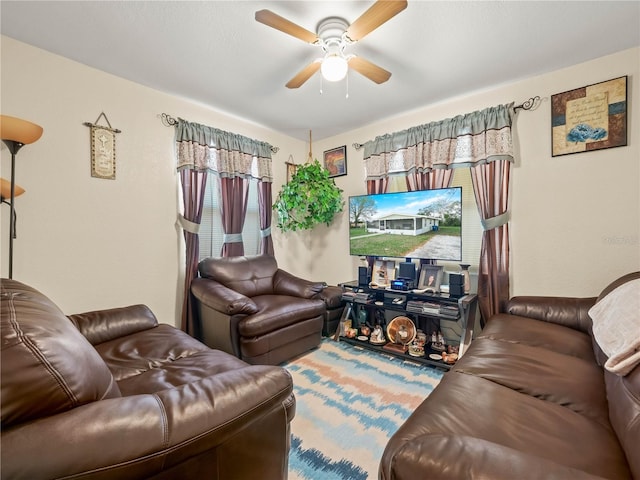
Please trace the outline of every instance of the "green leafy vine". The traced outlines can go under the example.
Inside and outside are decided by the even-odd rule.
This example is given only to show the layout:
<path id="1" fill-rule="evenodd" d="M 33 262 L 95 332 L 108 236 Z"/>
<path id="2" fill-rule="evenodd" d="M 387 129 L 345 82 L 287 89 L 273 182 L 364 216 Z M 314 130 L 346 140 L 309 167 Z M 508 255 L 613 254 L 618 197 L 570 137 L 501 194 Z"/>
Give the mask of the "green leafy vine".
<path id="1" fill-rule="evenodd" d="M 316 159 L 314 162 L 299 166 L 291 179 L 282 189 L 275 201 L 273 207 L 277 214 L 278 219 L 277 226 L 283 231 L 309 230 L 321 223 L 330 224 L 336 213 L 341 212 L 344 206 L 342 191 L 329 176 L 328 171 L 321 166 Z"/>

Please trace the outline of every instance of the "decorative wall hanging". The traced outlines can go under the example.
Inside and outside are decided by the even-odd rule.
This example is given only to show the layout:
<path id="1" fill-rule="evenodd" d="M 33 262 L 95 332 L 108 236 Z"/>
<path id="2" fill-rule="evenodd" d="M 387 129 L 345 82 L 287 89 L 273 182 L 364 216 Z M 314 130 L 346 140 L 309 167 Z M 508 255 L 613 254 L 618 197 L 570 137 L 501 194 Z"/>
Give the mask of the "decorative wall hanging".
<path id="1" fill-rule="evenodd" d="M 292 155 L 289 155 L 288 161 L 286 163 L 286 183 L 288 183 L 292 179 L 295 174 L 297 170 L 298 165 L 296 164 L 295 163 Z"/>
<path id="2" fill-rule="evenodd" d="M 329 177 L 335 177 L 347 175 L 347 165 L 346 146 L 342 146 L 324 152 L 324 166 L 329 172 Z"/>
<path id="3" fill-rule="evenodd" d="M 596 150 L 627 145 L 627 76 L 618 78 L 557 94 L 551 96 L 552 148 L 552 156 L 557 156 Z"/>
<path id="4" fill-rule="evenodd" d="M 115 179 L 116 173 L 116 141 L 115 134 L 122 132 L 118 129 L 113 129 L 109 121 L 104 112 L 102 112 L 93 124 L 88 122 L 83 123 L 83 125 L 90 127 L 91 147 L 91 177 L 107 179 Z M 103 116 L 108 126 L 97 125 Z"/>

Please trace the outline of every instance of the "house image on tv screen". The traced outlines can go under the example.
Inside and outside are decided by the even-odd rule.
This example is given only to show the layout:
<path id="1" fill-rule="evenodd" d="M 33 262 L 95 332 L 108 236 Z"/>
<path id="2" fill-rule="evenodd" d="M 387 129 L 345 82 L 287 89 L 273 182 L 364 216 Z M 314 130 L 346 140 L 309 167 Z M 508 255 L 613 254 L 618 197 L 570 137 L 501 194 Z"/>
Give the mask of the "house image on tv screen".
<path id="1" fill-rule="evenodd" d="M 417 215 L 410 215 L 393 213 L 379 218 L 370 220 L 366 224 L 366 228 L 367 232 L 383 232 L 391 234 L 408 235 L 419 235 L 431 231 L 438 230 L 440 218 Z"/>
<path id="2" fill-rule="evenodd" d="M 351 255 L 378 257 L 424 259 L 460 261 L 462 257 L 462 196 L 460 186 L 442 189 L 349 196 L 349 243 Z"/>

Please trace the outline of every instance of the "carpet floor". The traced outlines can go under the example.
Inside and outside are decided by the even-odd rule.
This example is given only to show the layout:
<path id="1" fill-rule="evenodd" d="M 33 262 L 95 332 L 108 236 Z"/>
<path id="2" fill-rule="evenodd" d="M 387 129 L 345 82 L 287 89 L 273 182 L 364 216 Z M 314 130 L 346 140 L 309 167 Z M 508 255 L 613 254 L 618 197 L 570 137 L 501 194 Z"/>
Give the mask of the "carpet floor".
<path id="1" fill-rule="evenodd" d="M 296 399 L 296 415 L 291 424 L 292 438 L 289 465 L 289 480 L 356 480 L 377 478 L 379 463 L 386 443 L 404 421 L 429 394 L 442 378 L 443 372 L 426 366 L 370 351 L 341 342 L 324 339 L 319 348 L 283 365 L 292 374 Z"/>

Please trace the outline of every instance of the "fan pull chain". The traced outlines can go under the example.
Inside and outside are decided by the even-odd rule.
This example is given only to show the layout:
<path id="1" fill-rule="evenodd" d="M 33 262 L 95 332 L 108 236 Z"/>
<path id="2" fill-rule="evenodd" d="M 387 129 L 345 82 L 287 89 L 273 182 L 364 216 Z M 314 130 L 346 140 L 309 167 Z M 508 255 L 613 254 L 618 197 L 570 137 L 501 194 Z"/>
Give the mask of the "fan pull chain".
<path id="1" fill-rule="evenodd" d="M 349 97 L 349 73 L 347 70 L 346 81 L 346 93 L 345 98 L 348 99 Z"/>
<path id="2" fill-rule="evenodd" d="M 324 76 L 320 75 L 320 93 L 322 96 L 323 92 L 323 77 Z"/>

